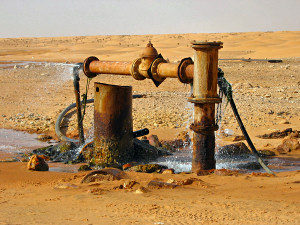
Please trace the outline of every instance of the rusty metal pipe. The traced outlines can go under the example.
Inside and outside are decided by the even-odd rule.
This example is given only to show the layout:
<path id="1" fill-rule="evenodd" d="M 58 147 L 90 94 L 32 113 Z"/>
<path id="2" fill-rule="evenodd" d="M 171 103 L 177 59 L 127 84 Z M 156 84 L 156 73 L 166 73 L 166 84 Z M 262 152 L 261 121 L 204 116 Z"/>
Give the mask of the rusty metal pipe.
<path id="1" fill-rule="evenodd" d="M 192 46 L 195 50 L 194 54 L 195 60 L 194 64 L 193 89 L 193 96 L 188 100 L 194 104 L 194 121 L 190 128 L 194 131 L 193 138 L 193 148 L 192 171 L 215 169 L 215 165 L 216 163 L 214 155 L 215 149 L 215 135 L 214 133 L 218 128 L 215 122 L 215 104 L 220 102 L 222 100 L 218 97 L 217 90 L 218 64 L 218 50 L 223 47 L 221 42 L 194 42 Z"/>
<path id="2" fill-rule="evenodd" d="M 95 133 L 94 153 L 95 163 L 120 164 L 132 161 L 134 156 L 133 139 L 132 102 L 132 86 L 125 86 L 111 85 L 100 83 L 95 83 L 94 117 L 94 135 Z"/>

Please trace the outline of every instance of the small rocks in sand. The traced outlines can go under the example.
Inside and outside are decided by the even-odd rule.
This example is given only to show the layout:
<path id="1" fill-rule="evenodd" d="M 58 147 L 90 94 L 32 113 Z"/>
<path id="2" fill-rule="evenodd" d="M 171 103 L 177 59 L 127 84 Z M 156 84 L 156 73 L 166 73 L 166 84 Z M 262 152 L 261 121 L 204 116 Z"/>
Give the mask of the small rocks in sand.
<path id="1" fill-rule="evenodd" d="M 134 185 L 139 184 L 134 180 L 126 180 L 123 185 L 124 190 L 125 189 L 129 189 L 133 187 Z"/>
<path id="2" fill-rule="evenodd" d="M 236 143 L 220 147 L 216 155 L 219 156 L 227 156 L 240 155 L 249 154 L 251 153 L 247 146 L 242 142 L 237 142 L 239 143 Z"/>
<path id="3" fill-rule="evenodd" d="M 92 170 L 90 166 L 88 165 L 81 165 L 78 169 L 78 171 L 87 171 Z"/>
<path id="4" fill-rule="evenodd" d="M 100 181 L 104 180 L 108 181 L 119 180 L 123 178 L 125 178 L 125 173 L 122 171 L 118 169 L 114 168 L 103 168 L 105 169 L 93 171 L 88 174 L 82 179 L 81 183 L 87 183 Z"/>
<path id="5" fill-rule="evenodd" d="M 45 161 L 44 157 L 34 154 L 36 155 L 31 156 L 31 157 L 27 165 L 27 167 L 29 170 L 42 171 L 47 171 L 49 170 L 49 166 L 48 165 Z"/>
<path id="6" fill-rule="evenodd" d="M 148 191 L 148 189 L 142 186 L 140 186 L 135 192 L 137 194 L 141 194 L 149 192 Z"/>
<path id="7" fill-rule="evenodd" d="M 166 169 L 162 171 L 162 174 L 174 174 L 174 169 L 170 168 L 172 169 Z"/>
<path id="8" fill-rule="evenodd" d="M 172 189 L 178 186 L 177 184 L 163 182 L 161 181 L 154 180 L 150 181 L 147 185 L 147 188 L 152 189 Z"/>
<path id="9" fill-rule="evenodd" d="M 155 147 L 161 147 L 161 144 L 157 135 L 150 135 L 147 139 L 149 140 L 149 144 Z"/>
<path id="10" fill-rule="evenodd" d="M 38 136 L 37 139 L 41 141 L 49 141 L 47 140 L 52 139 L 52 136 L 44 134 L 42 134 Z"/>
<path id="11" fill-rule="evenodd" d="M 285 154 L 292 151 L 297 150 L 299 150 L 300 149 L 300 145 L 298 139 L 294 138 L 289 136 L 289 137 L 284 138 L 282 144 L 277 147 L 277 151 L 281 154 Z"/>
<path id="12" fill-rule="evenodd" d="M 128 169 L 128 171 L 142 172 L 147 173 L 152 173 L 156 172 L 160 173 L 163 169 L 167 169 L 167 167 L 162 165 L 154 164 L 143 164 L 145 165 L 140 165 L 134 166 Z"/>

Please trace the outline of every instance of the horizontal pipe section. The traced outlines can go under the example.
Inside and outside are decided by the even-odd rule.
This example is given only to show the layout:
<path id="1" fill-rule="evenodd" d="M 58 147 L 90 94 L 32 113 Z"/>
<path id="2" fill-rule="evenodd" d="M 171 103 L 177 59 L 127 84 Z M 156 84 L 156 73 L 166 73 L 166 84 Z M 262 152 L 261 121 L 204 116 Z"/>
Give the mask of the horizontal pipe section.
<path id="1" fill-rule="evenodd" d="M 105 74 L 126 75 L 131 75 L 131 72 L 132 62 L 120 61 L 98 61 L 96 60 L 89 63 L 89 70 L 91 73 L 98 74 Z M 162 78 L 177 78 L 178 76 L 178 71 L 179 63 L 160 63 L 157 67 L 157 75 Z M 191 64 L 187 66 L 183 72 L 187 78 L 191 80 L 193 79 L 194 71 L 194 66 L 195 65 Z"/>
<path id="2" fill-rule="evenodd" d="M 110 74 L 127 75 L 131 75 L 131 62 L 125 62 L 107 61 L 95 61 L 97 60 L 90 62 L 89 68 L 90 72 L 98 74 Z"/>

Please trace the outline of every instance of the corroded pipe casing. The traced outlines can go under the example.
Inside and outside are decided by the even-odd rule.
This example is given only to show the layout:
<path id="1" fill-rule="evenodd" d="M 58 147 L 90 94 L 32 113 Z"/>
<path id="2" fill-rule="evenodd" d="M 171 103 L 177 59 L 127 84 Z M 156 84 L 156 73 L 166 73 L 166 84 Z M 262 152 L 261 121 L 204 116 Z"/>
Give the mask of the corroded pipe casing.
<path id="1" fill-rule="evenodd" d="M 194 65 L 193 88 L 193 96 L 188 100 L 194 104 L 194 122 L 191 126 L 191 128 L 194 132 L 193 139 L 193 148 L 192 171 L 195 172 L 200 169 L 204 170 L 215 169 L 215 159 L 214 155 L 215 149 L 215 138 L 214 131 L 218 129 L 217 125 L 215 123 L 215 104 L 221 101 L 217 93 L 218 60 L 218 50 L 223 47 L 221 42 L 194 42 L 192 46 L 195 51 L 194 57 L 195 57 Z"/>
<path id="2" fill-rule="evenodd" d="M 121 86 L 99 83 L 95 83 L 94 112 L 94 132 L 95 136 L 94 153 L 95 162 L 97 163 L 120 164 L 132 161 L 134 156 L 133 140 L 132 103 L 132 87 L 128 86 Z"/>

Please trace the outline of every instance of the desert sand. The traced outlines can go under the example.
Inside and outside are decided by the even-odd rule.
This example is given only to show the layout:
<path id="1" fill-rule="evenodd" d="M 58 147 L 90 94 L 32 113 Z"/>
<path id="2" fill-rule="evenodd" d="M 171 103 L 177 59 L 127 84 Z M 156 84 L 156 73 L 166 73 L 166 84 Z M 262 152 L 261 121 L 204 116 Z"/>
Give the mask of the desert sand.
<path id="1" fill-rule="evenodd" d="M 282 143 L 282 139 L 262 139 L 255 136 L 289 128 L 300 131 L 300 119 L 299 115 L 300 103 L 300 31 L 194 34 L 139 35 L 76 37 L 0 39 L 0 87 L 1 91 L 0 128 L 23 130 L 29 132 L 49 134 L 55 138 L 54 125 L 58 114 L 66 107 L 75 101 L 74 96 L 72 77 L 72 63 L 82 62 L 86 58 L 93 55 L 102 60 L 131 61 L 138 57 L 149 40 L 163 57 L 175 62 L 186 57 L 193 57 L 190 41 L 223 41 L 224 47 L 220 52 L 219 59 L 238 59 L 242 58 L 263 59 L 282 59 L 283 63 L 251 62 L 220 60 L 218 65 L 225 72 L 225 76 L 233 86 L 233 95 L 242 118 L 257 149 L 273 150 L 277 155 L 276 147 Z M 124 172 L 119 180 L 111 181 L 105 180 L 87 184 L 79 183 L 87 172 L 68 173 L 58 172 L 40 172 L 26 170 L 26 162 L 1 162 L 0 167 L 0 224 L 241 224 L 300 224 L 300 170 L 276 173 L 275 177 L 262 174 L 229 174 L 221 172 L 203 176 L 192 174 L 151 174 L 131 172 Z M 99 82 L 123 85 L 131 85 L 135 94 L 142 94 L 146 97 L 133 100 L 134 130 L 149 127 L 151 134 L 157 134 L 161 140 L 173 140 L 180 131 L 188 130 L 192 115 L 192 106 L 186 102 L 191 88 L 173 79 L 167 79 L 157 89 L 150 80 L 138 81 L 126 76 L 101 75 L 92 80 L 88 94 L 89 98 L 93 98 L 93 82 Z M 242 135 L 229 106 L 227 108 L 219 132 L 229 129 L 236 135 Z M 64 131 L 69 137 L 76 136 L 76 117 L 71 113 L 64 126 Z M 151 188 L 146 186 L 151 180 L 170 181 L 180 184 L 174 188 Z M 93 106 L 89 105 L 84 123 L 86 133 L 92 133 L 93 117 Z M 233 137 L 224 138 L 221 134 L 216 143 L 220 145 L 232 143 Z M 299 160 L 300 150 L 295 150 L 283 156 Z M 80 77 L 81 93 L 85 93 L 86 77 L 81 72 Z M 119 187 L 130 180 L 138 183 L 131 188 L 121 189 Z M 1 160 L 9 156 L 4 152 L 0 152 Z M 42 63 L 20 63 L 16 61 L 29 61 Z M 50 168 L 58 165 L 49 163 Z M 187 180 L 193 181 L 182 184 Z"/>

